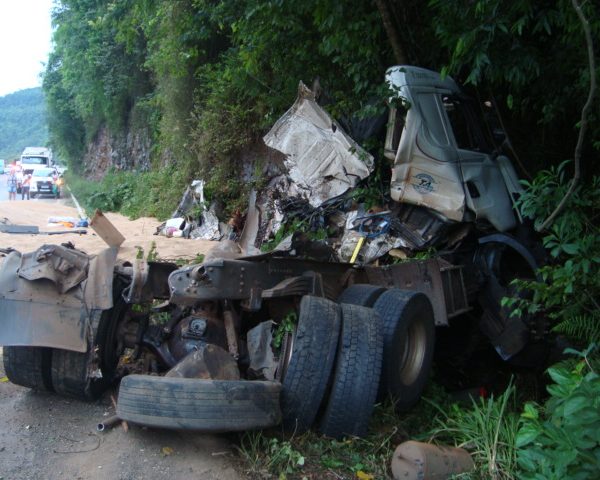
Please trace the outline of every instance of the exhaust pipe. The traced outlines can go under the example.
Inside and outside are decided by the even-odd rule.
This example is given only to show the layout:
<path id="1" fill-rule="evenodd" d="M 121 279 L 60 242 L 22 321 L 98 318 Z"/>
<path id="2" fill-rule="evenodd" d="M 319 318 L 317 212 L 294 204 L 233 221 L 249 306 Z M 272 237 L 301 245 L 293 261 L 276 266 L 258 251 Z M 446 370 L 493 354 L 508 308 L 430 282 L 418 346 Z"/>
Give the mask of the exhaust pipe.
<path id="1" fill-rule="evenodd" d="M 106 430 L 111 428 L 119 422 L 122 420 L 116 415 L 114 415 L 101 422 L 97 424 L 97 430 L 98 432 L 102 432 Z"/>

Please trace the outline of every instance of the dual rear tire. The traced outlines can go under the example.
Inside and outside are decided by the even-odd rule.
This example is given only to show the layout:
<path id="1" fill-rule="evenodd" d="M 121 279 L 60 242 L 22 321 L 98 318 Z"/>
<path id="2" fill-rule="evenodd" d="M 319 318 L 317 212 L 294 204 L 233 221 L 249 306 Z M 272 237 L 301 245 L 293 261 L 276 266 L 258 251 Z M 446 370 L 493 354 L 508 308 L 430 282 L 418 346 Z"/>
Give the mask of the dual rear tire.
<path id="1" fill-rule="evenodd" d="M 282 399 L 283 422 L 286 431 L 298 433 L 307 430 L 316 422 L 320 431 L 329 437 L 362 436 L 366 435 L 369 419 L 378 395 L 380 399 L 388 395 L 394 400 L 397 411 L 406 410 L 417 402 L 427 382 L 432 364 L 435 337 L 433 309 L 427 296 L 423 293 L 355 284 L 342 293 L 339 305 L 326 299 L 307 296 L 303 298 L 300 305 L 297 330 L 292 351 L 283 380 Z"/>

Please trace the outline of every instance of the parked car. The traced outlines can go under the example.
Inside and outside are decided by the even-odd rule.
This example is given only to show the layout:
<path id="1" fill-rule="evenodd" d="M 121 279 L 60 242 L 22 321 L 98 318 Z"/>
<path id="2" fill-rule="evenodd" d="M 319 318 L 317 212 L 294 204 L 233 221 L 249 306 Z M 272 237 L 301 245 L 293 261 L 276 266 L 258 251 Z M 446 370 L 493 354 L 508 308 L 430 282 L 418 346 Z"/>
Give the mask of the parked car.
<path id="1" fill-rule="evenodd" d="M 30 196 L 33 198 L 39 195 L 51 195 L 56 198 L 60 198 L 61 190 L 62 180 L 55 168 L 40 168 L 42 169 L 37 169 L 31 172 L 32 176 L 30 186 Z"/>

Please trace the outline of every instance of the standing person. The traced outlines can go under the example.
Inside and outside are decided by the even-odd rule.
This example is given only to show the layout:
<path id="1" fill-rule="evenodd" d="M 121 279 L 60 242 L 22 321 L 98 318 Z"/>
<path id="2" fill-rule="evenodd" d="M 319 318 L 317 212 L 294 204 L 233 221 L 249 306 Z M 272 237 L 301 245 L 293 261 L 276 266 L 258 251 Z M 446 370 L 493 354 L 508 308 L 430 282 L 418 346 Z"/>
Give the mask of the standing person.
<path id="1" fill-rule="evenodd" d="M 28 175 L 25 175 L 22 182 L 21 193 L 21 199 L 23 200 L 26 196 L 28 201 L 30 198 L 30 186 L 32 175 L 30 174 L 26 174 Z"/>
<path id="2" fill-rule="evenodd" d="M 17 178 L 15 172 L 11 172 L 9 177 L 7 181 L 9 197 L 9 200 L 16 200 L 17 182 Z"/>
<path id="3" fill-rule="evenodd" d="M 23 170 L 22 165 L 20 160 L 17 160 L 15 164 L 15 173 L 17 181 L 17 188 L 16 192 L 21 194 L 22 190 L 23 174 Z"/>

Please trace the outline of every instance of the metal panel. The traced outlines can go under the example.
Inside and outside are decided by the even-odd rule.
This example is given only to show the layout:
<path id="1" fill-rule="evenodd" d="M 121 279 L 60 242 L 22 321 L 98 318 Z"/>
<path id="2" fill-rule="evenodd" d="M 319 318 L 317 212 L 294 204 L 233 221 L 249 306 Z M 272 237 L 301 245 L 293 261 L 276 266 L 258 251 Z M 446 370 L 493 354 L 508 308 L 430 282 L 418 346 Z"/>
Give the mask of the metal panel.
<path id="1" fill-rule="evenodd" d="M 19 252 L 11 252 L 0 265 L 0 345 L 23 346 L 42 346 L 84 352 L 88 349 L 87 334 L 92 313 L 112 307 L 112 283 L 114 263 L 116 251 L 107 249 L 91 260 L 88 278 L 65 293 L 61 293 L 60 286 L 48 278 L 26 279 L 18 275 L 22 257 Z"/>
<path id="2" fill-rule="evenodd" d="M 448 323 L 445 298 L 443 288 L 443 284 L 440 269 L 440 265 L 437 259 L 432 259 L 421 261 L 410 261 L 385 267 L 364 267 L 369 283 L 382 286 L 414 291 L 426 294 L 431 302 L 433 308 L 435 321 L 435 326 L 447 325 Z"/>
<path id="3" fill-rule="evenodd" d="M 43 346 L 81 352 L 87 351 L 87 342 L 85 334 L 86 320 L 85 310 L 81 308 L 71 308 L 60 305 L 53 305 L 36 302 L 26 302 L 4 299 L 0 301 L 0 345 L 9 346 Z"/>

